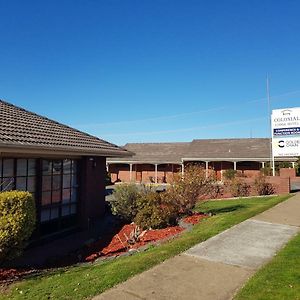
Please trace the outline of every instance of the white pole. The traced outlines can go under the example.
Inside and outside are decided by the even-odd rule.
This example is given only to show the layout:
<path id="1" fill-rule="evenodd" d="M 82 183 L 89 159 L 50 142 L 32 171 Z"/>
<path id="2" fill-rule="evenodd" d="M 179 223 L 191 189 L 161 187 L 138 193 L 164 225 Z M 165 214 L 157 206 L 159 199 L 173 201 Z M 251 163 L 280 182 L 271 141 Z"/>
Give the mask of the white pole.
<path id="1" fill-rule="evenodd" d="M 132 164 L 129 164 L 130 170 L 130 183 L 132 180 Z"/>
<path id="2" fill-rule="evenodd" d="M 275 161 L 273 153 L 273 145 L 272 143 L 273 139 L 272 124 L 271 107 L 270 96 L 269 79 L 268 75 L 267 73 L 267 78 L 266 83 L 267 91 L 268 109 L 268 114 L 270 130 L 270 156 L 272 164 L 272 176 L 275 176 Z"/>
<path id="3" fill-rule="evenodd" d="M 157 185 L 158 181 L 158 164 L 155 164 L 155 182 Z"/>

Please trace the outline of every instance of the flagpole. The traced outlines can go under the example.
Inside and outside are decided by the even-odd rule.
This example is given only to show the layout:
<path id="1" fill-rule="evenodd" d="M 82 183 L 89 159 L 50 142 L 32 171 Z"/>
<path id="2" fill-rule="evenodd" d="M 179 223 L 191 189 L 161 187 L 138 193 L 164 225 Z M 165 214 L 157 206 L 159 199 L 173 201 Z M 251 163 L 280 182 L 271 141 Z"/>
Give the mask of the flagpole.
<path id="1" fill-rule="evenodd" d="M 271 107 L 270 94 L 269 77 L 267 73 L 266 82 L 267 95 L 268 107 L 268 114 L 270 130 L 270 161 L 272 164 L 272 176 L 275 176 L 275 160 L 273 152 L 273 143 L 272 122 Z"/>

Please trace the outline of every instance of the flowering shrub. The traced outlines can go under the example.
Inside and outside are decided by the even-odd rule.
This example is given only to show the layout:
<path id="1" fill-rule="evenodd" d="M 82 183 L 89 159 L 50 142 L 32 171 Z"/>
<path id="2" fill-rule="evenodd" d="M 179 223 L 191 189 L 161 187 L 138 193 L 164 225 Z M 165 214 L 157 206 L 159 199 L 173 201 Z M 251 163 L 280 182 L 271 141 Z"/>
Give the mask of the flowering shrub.
<path id="1" fill-rule="evenodd" d="M 266 180 L 265 176 L 261 175 L 255 179 L 254 185 L 256 190 L 259 195 L 269 195 L 274 194 L 275 190 L 273 185 L 270 183 L 266 182 Z"/>
<path id="2" fill-rule="evenodd" d="M 246 197 L 250 195 L 250 185 L 245 182 L 244 182 L 238 178 L 236 178 L 229 182 L 229 189 L 233 197 Z"/>

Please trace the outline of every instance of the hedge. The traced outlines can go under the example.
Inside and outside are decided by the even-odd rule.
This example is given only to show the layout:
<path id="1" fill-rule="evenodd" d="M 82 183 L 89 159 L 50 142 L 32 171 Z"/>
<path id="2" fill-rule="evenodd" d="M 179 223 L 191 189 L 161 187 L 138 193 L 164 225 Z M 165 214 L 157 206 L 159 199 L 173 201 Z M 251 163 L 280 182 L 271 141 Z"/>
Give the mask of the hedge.
<path id="1" fill-rule="evenodd" d="M 10 191 L 6 192 L 0 192 L 0 265 L 6 261 L 15 258 L 21 254 L 34 229 L 36 220 L 35 202 L 32 196 L 29 192 L 19 191 Z"/>

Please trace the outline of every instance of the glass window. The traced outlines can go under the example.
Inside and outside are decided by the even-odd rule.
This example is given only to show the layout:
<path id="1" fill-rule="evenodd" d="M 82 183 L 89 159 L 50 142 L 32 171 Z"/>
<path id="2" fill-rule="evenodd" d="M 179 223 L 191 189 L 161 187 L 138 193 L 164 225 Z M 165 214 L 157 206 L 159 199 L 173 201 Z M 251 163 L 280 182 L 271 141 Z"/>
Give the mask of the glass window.
<path id="1" fill-rule="evenodd" d="M 75 214 L 77 211 L 77 205 L 76 204 L 72 204 L 71 207 L 71 214 Z"/>
<path id="2" fill-rule="evenodd" d="M 12 159 L 3 159 L 3 177 L 13 177 L 14 175 L 14 160 Z"/>
<path id="3" fill-rule="evenodd" d="M 61 202 L 61 190 L 55 190 L 57 191 L 52 191 L 52 203 L 57 203 Z"/>
<path id="4" fill-rule="evenodd" d="M 53 190 L 57 190 L 61 188 L 61 176 L 59 175 L 53 175 L 52 180 L 52 188 Z"/>
<path id="5" fill-rule="evenodd" d="M 51 204 L 51 192 L 42 192 L 42 198 L 41 202 L 42 206 Z"/>
<path id="6" fill-rule="evenodd" d="M 71 190 L 69 189 L 63 189 L 63 195 L 62 202 L 65 203 L 69 203 L 71 199 Z"/>
<path id="7" fill-rule="evenodd" d="M 48 221 L 50 220 L 50 216 L 51 210 L 49 209 L 42 209 L 41 212 L 40 221 L 43 222 Z"/>
<path id="8" fill-rule="evenodd" d="M 51 175 L 52 173 L 52 162 L 48 160 L 43 160 L 42 167 L 42 171 L 43 175 Z"/>
<path id="9" fill-rule="evenodd" d="M 50 191 L 51 189 L 51 176 L 43 176 L 42 181 L 42 190 L 45 191 Z"/>
<path id="10" fill-rule="evenodd" d="M 49 218 L 53 219 L 57 219 L 59 216 L 59 208 L 57 207 L 55 208 L 51 208 L 51 217 Z"/>
<path id="11" fill-rule="evenodd" d="M 28 177 L 27 180 L 27 190 L 32 193 L 33 191 L 34 193 L 36 188 L 35 184 L 36 182 L 35 177 L 31 176 L 32 177 Z"/>
<path id="12" fill-rule="evenodd" d="M 28 176 L 31 176 L 36 175 L 36 160 L 34 159 L 28 159 Z"/>
<path id="13" fill-rule="evenodd" d="M 62 216 L 65 216 L 70 215 L 70 206 L 69 205 L 65 205 L 63 206 L 62 207 Z"/>
<path id="14" fill-rule="evenodd" d="M 15 175 L 20 176 L 27 176 L 27 160 L 25 159 L 17 159 L 17 174 Z"/>
<path id="15" fill-rule="evenodd" d="M 62 166 L 62 162 L 60 161 L 53 161 L 53 174 L 61 174 Z"/>
<path id="16" fill-rule="evenodd" d="M 69 175 L 64 174 L 63 177 L 63 188 L 70 188 L 71 184 L 71 176 Z"/>
<path id="17" fill-rule="evenodd" d="M 66 174 L 70 174 L 71 172 L 71 165 L 72 161 L 68 159 L 65 159 L 63 162 L 63 173 Z"/>
<path id="18" fill-rule="evenodd" d="M 27 182 L 26 177 L 17 177 L 16 180 L 16 190 L 20 190 L 25 191 L 27 190 L 27 184 L 26 184 Z"/>

